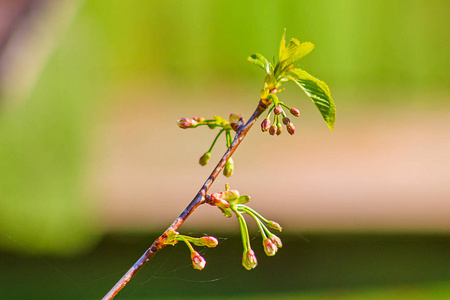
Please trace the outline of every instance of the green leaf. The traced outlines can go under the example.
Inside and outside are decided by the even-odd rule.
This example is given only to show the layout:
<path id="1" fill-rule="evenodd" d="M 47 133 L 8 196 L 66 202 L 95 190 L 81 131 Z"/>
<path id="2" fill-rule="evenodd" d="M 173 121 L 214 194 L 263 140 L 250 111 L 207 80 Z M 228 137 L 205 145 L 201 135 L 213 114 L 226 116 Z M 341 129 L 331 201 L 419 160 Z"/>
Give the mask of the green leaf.
<path id="1" fill-rule="evenodd" d="M 225 127 L 230 124 L 227 122 L 229 121 L 227 121 L 221 117 L 217 115 L 218 116 L 214 116 L 214 118 L 216 121 L 216 123 L 218 126 Z"/>
<path id="2" fill-rule="evenodd" d="M 295 57 L 300 50 L 300 45 L 301 45 L 300 41 L 294 38 L 292 38 L 289 43 L 285 50 L 284 49 L 283 54 L 280 58 L 280 62 L 287 61 L 285 60 L 290 60 Z"/>
<path id="3" fill-rule="evenodd" d="M 292 62 L 290 63 L 294 63 L 296 61 L 297 61 L 302 58 L 308 54 L 314 49 L 315 45 L 309 42 L 304 42 L 300 44 L 298 49 L 297 50 L 296 54 L 292 57 Z"/>
<path id="4" fill-rule="evenodd" d="M 244 204 L 248 202 L 249 202 L 251 197 L 248 195 L 242 195 L 244 196 L 240 196 L 235 203 L 238 204 Z"/>
<path id="5" fill-rule="evenodd" d="M 273 69 L 272 65 L 269 62 L 265 57 L 258 53 L 254 53 L 256 54 L 253 54 L 247 58 L 247 61 L 260 67 L 268 74 L 270 74 Z"/>
<path id="6" fill-rule="evenodd" d="M 308 42 L 300 43 L 297 39 L 293 38 L 290 42 L 279 62 L 279 67 L 276 71 L 284 72 L 287 67 L 299 60 L 311 52 L 315 47 L 313 43 Z"/>
<path id="7" fill-rule="evenodd" d="M 275 67 L 275 71 L 274 73 L 277 78 L 281 74 L 287 71 L 287 68 L 297 61 L 299 60 L 311 52 L 315 48 L 314 44 L 307 42 L 300 43 L 300 41 L 294 38 L 290 40 L 288 45 L 286 47 L 285 35 L 286 29 L 283 34 L 282 39 L 280 45 L 279 56 L 279 60 Z"/>
<path id="8" fill-rule="evenodd" d="M 295 77 L 287 76 L 287 78 L 295 82 L 308 96 L 313 102 L 316 106 L 327 124 L 331 132 L 333 131 L 335 120 L 335 105 L 330 93 L 328 86 L 322 81 L 314 77 L 308 73 L 300 69 L 293 69 L 289 71 L 296 76 Z"/>

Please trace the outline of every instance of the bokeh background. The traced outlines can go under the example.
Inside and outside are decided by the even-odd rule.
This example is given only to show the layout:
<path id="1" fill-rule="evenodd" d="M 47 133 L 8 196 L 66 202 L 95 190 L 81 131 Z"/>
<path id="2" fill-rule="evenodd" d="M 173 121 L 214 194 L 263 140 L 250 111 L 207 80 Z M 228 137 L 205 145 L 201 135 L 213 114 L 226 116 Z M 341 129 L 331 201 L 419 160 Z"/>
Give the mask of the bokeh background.
<path id="1" fill-rule="evenodd" d="M 224 142 L 215 149 L 209 166 L 199 167 L 198 158 L 207 150 L 215 135 L 206 128 L 182 131 L 175 123 L 178 117 L 242 114 L 247 119 L 257 104 L 264 73 L 245 59 L 256 51 L 270 58 L 276 55 L 283 30 L 287 28 L 287 37 L 314 42 L 316 49 L 300 61 L 300 66 L 329 85 L 338 110 L 335 132 L 331 134 L 310 100 L 293 85 L 281 95 L 286 103 L 299 108 L 303 115 L 295 121 L 296 135 L 272 137 L 254 128 L 234 156 L 236 169 L 232 179 L 218 178 L 211 191 L 221 191 L 226 183 L 253 197 L 250 205 L 269 218 L 279 221 L 285 228 L 281 236 L 285 245 L 274 258 L 264 258 L 257 231 L 253 226 L 253 244 L 261 265 L 249 273 L 240 266 L 241 248 L 236 220 L 222 218 L 218 210 L 203 206 L 180 228 L 184 233 L 217 235 L 221 242 L 218 248 L 204 253 L 209 265 L 202 273 L 191 269 L 187 250 L 182 245 L 161 251 L 121 294 L 119 299 L 239 298 L 246 299 L 448 299 L 450 295 L 450 135 L 448 131 L 450 102 L 450 75 L 449 2 L 445 0 L 235 1 L 180 0 L 152 1 L 1 0 L 0 7 L 0 294 L 2 299 L 100 299 L 164 229 L 168 227 L 196 193 L 225 149 Z"/>

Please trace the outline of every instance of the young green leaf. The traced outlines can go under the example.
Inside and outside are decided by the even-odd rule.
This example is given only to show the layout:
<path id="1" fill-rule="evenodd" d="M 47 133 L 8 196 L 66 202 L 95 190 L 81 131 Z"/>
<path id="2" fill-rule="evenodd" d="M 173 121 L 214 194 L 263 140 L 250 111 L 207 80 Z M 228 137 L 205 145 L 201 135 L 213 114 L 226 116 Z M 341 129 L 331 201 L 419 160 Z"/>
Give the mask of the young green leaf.
<path id="1" fill-rule="evenodd" d="M 328 86 L 323 82 L 304 71 L 300 69 L 293 69 L 289 71 L 294 74 L 296 77 L 288 76 L 288 78 L 296 83 L 307 95 L 311 99 L 318 109 L 322 116 L 326 122 L 332 133 L 335 121 L 335 105 L 330 93 Z"/>
<path id="2" fill-rule="evenodd" d="M 253 54 L 247 58 L 247 61 L 260 67 L 268 74 L 269 74 L 273 71 L 273 67 L 265 57 L 258 53 L 254 53 L 256 54 Z"/>
<path id="3" fill-rule="evenodd" d="M 221 117 L 217 115 L 218 116 L 214 116 L 214 118 L 216 121 L 216 123 L 218 126 L 225 127 L 230 124 L 227 122 L 229 121 L 227 121 Z"/>

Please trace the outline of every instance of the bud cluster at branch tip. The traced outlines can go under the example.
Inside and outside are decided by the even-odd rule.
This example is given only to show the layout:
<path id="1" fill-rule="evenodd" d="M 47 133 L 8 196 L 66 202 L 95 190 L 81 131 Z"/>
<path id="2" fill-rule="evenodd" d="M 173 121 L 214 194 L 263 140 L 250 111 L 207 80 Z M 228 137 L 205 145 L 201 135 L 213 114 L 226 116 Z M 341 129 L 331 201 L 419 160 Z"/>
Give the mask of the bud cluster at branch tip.
<path id="1" fill-rule="evenodd" d="M 270 135 L 280 135 L 283 130 L 282 124 L 286 125 L 287 132 L 292 136 L 295 132 L 295 126 L 287 116 L 283 108 L 283 107 L 289 109 L 289 111 L 293 116 L 297 117 L 300 115 L 300 111 L 296 108 L 291 108 L 279 100 L 275 94 L 270 94 L 267 96 L 268 104 L 270 107 L 266 118 L 262 121 L 261 126 L 261 130 L 264 132 L 268 131 Z M 273 110 L 274 115 L 273 124 L 271 124 L 270 117 Z M 277 92 L 277 90 L 274 91 Z"/>

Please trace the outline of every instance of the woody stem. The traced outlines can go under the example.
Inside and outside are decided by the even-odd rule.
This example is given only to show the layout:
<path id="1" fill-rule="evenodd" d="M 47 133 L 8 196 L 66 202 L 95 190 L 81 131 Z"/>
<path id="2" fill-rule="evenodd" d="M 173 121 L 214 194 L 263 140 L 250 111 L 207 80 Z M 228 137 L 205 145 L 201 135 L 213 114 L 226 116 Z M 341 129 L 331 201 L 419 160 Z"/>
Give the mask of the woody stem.
<path id="1" fill-rule="evenodd" d="M 146 251 L 101 300 L 109 300 L 114 298 L 117 294 L 131 279 L 143 266 L 147 262 L 161 249 L 166 246 L 167 236 L 168 232 L 177 230 L 186 220 L 193 211 L 200 205 L 205 203 L 206 195 L 212 184 L 223 169 L 227 161 L 233 154 L 258 118 L 267 108 L 267 104 L 262 101 L 261 100 L 250 118 L 245 125 L 238 130 L 232 142 L 219 162 L 194 198 L 178 217 L 162 235 L 158 237 Z"/>

